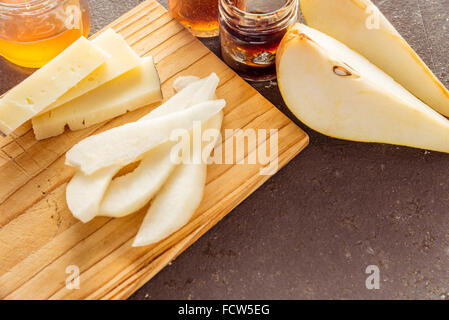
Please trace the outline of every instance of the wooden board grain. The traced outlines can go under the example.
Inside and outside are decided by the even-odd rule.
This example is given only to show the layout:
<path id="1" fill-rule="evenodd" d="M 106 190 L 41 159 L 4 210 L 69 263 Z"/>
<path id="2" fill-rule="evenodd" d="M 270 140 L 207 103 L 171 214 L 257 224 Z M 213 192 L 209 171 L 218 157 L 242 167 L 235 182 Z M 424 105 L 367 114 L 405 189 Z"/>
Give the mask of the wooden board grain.
<path id="1" fill-rule="evenodd" d="M 122 299 L 129 296 L 187 248 L 269 178 L 258 174 L 263 165 L 246 164 L 226 165 L 213 164 L 209 166 L 207 184 L 202 204 L 191 221 L 187 225 L 167 239 L 155 245 L 142 248 L 132 248 L 131 244 L 147 209 L 121 219 L 97 218 L 86 225 L 73 218 L 65 203 L 65 187 L 74 173 L 73 169 L 64 165 L 64 153 L 80 140 L 90 135 L 140 118 L 156 106 L 148 106 L 102 124 L 42 141 L 36 141 L 29 123 L 21 127 L 10 137 L 0 137 L 0 298 L 7 299 Z M 195 75 L 203 77 L 215 71 L 221 79 L 216 95 L 227 100 L 223 129 L 279 129 L 279 169 L 299 153 L 308 143 L 307 135 L 230 69 L 169 15 L 167 11 L 154 0 L 150 0 L 141 4 L 109 26 L 122 35 L 141 56 L 150 55 L 154 57 L 161 78 L 163 92 L 166 99 L 173 95 L 172 83 L 178 75 Z M 72 265 L 77 266 L 81 273 L 80 290 L 68 290 L 65 285 L 67 276 L 66 268 Z M 245 159 L 257 150 L 246 148 Z"/>

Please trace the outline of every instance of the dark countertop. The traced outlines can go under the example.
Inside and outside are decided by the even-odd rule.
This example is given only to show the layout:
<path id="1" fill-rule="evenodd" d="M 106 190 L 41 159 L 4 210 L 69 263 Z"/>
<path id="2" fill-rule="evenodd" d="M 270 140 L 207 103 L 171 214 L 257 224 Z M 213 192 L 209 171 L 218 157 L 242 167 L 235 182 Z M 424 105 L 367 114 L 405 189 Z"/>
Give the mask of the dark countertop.
<path id="1" fill-rule="evenodd" d="M 449 155 L 390 145 L 356 143 L 332 139 L 314 132 L 295 120 L 310 136 L 310 146 L 158 275 L 133 295 L 131 299 L 419 299 L 449 299 Z M 449 86 L 449 0 L 379 0 L 374 1 L 446 85 Z M 90 0 L 94 32 L 141 2 L 137 0 Z M 0 59 L 0 93 L 5 91 L 25 77 Z M 254 85 L 260 92 L 293 119 L 284 104 L 275 83 Z M 365 269 L 370 265 L 379 266 L 381 282 L 379 290 L 367 290 Z M 203 41 L 217 54 L 217 39 L 210 39 Z"/>

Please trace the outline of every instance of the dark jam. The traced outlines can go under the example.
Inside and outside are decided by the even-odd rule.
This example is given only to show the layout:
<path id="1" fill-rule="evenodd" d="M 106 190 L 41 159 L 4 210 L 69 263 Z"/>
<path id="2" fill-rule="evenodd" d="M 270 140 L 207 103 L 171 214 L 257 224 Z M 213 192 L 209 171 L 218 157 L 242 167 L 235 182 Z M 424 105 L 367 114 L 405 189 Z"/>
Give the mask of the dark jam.
<path id="1" fill-rule="evenodd" d="M 253 81 L 264 81 L 274 79 L 276 75 L 275 58 L 278 47 L 288 28 L 291 23 L 283 23 L 277 24 L 276 19 L 276 12 L 287 4 L 288 0 L 227 0 L 242 11 L 241 15 L 249 14 L 250 18 L 248 27 L 244 25 L 235 24 L 224 16 L 220 14 L 220 32 L 222 55 L 225 62 L 239 73 L 243 78 Z M 239 21 L 249 22 L 244 17 Z M 266 18 L 270 15 L 272 14 L 272 18 Z"/>

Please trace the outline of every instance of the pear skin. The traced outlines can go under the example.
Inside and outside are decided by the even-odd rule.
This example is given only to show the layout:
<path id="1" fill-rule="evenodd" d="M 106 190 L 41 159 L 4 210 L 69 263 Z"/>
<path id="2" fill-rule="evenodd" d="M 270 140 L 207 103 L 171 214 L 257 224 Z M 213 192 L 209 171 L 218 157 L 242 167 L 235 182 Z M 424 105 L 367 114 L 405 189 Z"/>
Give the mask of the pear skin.
<path id="1" fill-rule="evenodd" d="M 401 145 L 449 153 L 449 121 L 414 96 L 385 73 L 366 59 L 340 42 L 316 30 L 301 24 L 297 24 L 289 30 L 281 43 L 277 56 L 277 67 L 279 88 L 287 105 L 300 120 L 313 129 L 331 137 L 362 142 L 375 142 Z"/>
<path id="2" fill-rule="evenodd" d="M 449 92 L 419 56 L 379 10 L 370 0 L 301 0 L 301 6 L 303 14 L 308 25 L 340 41 L 362 55 L 389 75 L 414 95 L 431 107 L 445 116 L 449 116 Z"/>

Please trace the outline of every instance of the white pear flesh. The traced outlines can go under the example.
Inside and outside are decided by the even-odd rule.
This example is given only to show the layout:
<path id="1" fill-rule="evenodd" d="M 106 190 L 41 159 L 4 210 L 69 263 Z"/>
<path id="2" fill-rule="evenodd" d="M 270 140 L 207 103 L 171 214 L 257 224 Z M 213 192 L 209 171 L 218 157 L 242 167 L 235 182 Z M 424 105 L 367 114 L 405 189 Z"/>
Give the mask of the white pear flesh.
<path id="1" fill-rule="evenodd" d="M 200 78 L 196 76 L 180 76 L 176 78 L 173 84 L 173 89 L 177 92 L 179 92 L 191 84 L 200 80 Z"/>
<path id="2" fill-rule="evenodd" d="M 86 175 L 79 171 L 73 177 L 68 184 L 66 190 L 66 201 L 69 209 L 72 213 L 74 217 L 78 218 L 82 222 L 86 223 L 96 217 L 99 211 L 101 200 L 112 179 L 120 169 L 120 167 L 110 167 L 98 171 L 91 175 Z"/>
<path id="3" fill-rule="evenodd" d="M 373 3 L 369 0 L 300 0 L 303 14 L 308 25 L 325 33 L 338 40 L 359 53 L 388 74 L 413 94 L 431 107 L 445 116 L 449 116 L 449 92 L 418 55 Z"/>
<path id="4" fill-rule="evenodd" d="M 78 170 L 67 186 L 66 193 L 66 200 L 69 208 L 75 217 L 84 222 L 88 222 L 95 217 L 101 212 L 105 213 L 102 208 L 102 202 L 103 198 L 113 198 L 113 192 L 108 196 L 108 186 L 111 186 L 111 190 L 118 190 L 113 187 L 116 179 L 112 180 L 117 173 L 121 169 L 121 165 L 117 165 L 97 171 L 91 175 L 87 175 Z M 148 114 L 138 121 L 153 119 L 168 115 L 187 108 L 195 93 L 202 91 L 202 95 L 206 97 L 213 97 L 220 78 L 213 72 L 210 76 L 199 81 L 191 81 L 190 84 L 184 81 L 182 87 L 178 86 L 180 92 L 172 97 L 159 107 Z M 126 205 L 130 203 L 141 196 L 151 198 L 151 189 L 156 188 L 158 183 L 162 184 L 163 175 L 159 175 L 159 180 L 154 180 L 142 187 L 146 191 L 138 194 L 132 199 L 126 199 L 118 198 L 117 201 L 121 202 L 127 200 Z M 124 204 L 117 207 L 117 210 L 107 210 L 105 216 L 123 216 L 138 205 L 132 204 L 132 209 L 127 208 Z M 135 171 L 140 172 L 140 167 L 144 165 L 149 171 L 145 157 Z M 125 180 L 129 183 L 135 185 L 132 178 L 134 175 Z M 165 161 L 161 166 L 167 169 Z M 213 85 L 207 84 L 207 82 L 213 83 Z M 146 156 L 150 156 L 151 152 L 150 153 Z M 130 186 L 123 186 L 127 188 Z M 124 181 L 122 180 L 122 186 Z"/>
<path id="5" fill-rule="evenodd" d="M 318 31 L 298 23 L 287 33 L 280 46 L 277 56 L 277 67 L 279 88 L 287 105 L 300 120 L 313 129 L 327 135 L 337 138 L 366 142 L 376 142 L 394 144 L 445 152 L 449 152 L 449 121 L 419 100 L 382 71 L 360 55 L 336 40 Z"/>
<path id="6" fill-rule="evenodd" d="M 184 164 L 177 167 L 152 203 L 150 208 L 145 217 L 133 244 L 134 247 L 150 245 L 166 238 L 184 226 L 189 221 L 201 202 L 203 196 L 207 170 L 207 165 L 203 164 L 199 165 L 195 164 Z"/>
<path id="7" fill-rule="evenodd" d="M 110 184 L 105 194 L 100 207 L 99 215 L 111 217 L 122 217 L 132 213 L 138 210 L 147 204 L 159 190 L 177 164 L 172 161 L 171 156 L 171 149 L 175 143 L 167 142 L 162 145 L 152 150 L 146 154 L 137 168 L 128 174 L 113 180 Z M 202 102 L 201 98 L 205 101 L 214 95 L 218 82 L 218 78 L 214 73 L 199 84 L 202 87 L 194 86 L 197 96 L 196 100 Z M 194 76 L 178 77 L 174 83 L 173 87 L 178 92 L 199 81 L 200 79 Z M 203 126 L 210 127 L 221 127 L 221 123 L 223 115 L 221 112 L 207 121 Z M 147 119 L 154 117 L 154 111 L 148 115 Z M 165 109 L 165 112 L 172 112 Z M 219 125 L 216 121 L 220 121 Z"/>
<path id="8" fill-rule="evenodd" d="M 170 176 L 168 180 L 154 199 L 143 221 L 139 231 L 133 243 L 134 247 L 144 246 L 156 243 L 166 238 L 187 224 L 194 214 L 202 201 L 206 182 L 207 170 L 207 164 L 203 162 L 197 163 L 191 161 L 179 165 Z M 212 118 L 205 124 L 203 129 L 209 129 L 220 130 L 223 118 L 223 113 L 221 112 Z M 192 159 L 201 158 L 202 148 L 197 148 L 200 150 L 193 150 Z"/>
<path id="9" fill-rule="evenodd" d="M 77 144 L 70 150 L 66 153 L 66 164 L 71 165 L 78 168 L 86 174 L 89 175 L 102 168 L 118 165 L 124 166 L 137 160 L 145 153 L 157 146 L 169 140 L 171 132 L 176 129 L 181 129 L 188 130 L 193 127 L 195 121 L 203 122 L 219 112 L 224 108 L 226 104 L 225 100 L 216 100 L 200 103 L 188 109 L 154 119 L 148 119 L 126 124 L 87 138 Z"/>
<path id="10" fill-rule="evenodd" d="M 151 112 L 147 117 L 154 118 L 166 115 L 175 112 L 183 110 L 193 105 L 193 99 L 198 103 L 207 101 L 212 100 L 215 94 L 216 89 L 219 83 L 219 77 L 215 73 L 211 73 L 208 77 L 192 83 L 186 87 L 181 90 L 175 95 L 170 99 L 159 107 Z M 178 84 L 177 88 L 179 89 L 182 87 Z"/>
<path id="11" fill-rule="evenodd" d="M 101 203 L 98 215 L 118 218 L 123 217 L 136 211 L 145 206 L 159 190 L 168 178 L 170 174 L 176 166 L 170 159 L 170 151 L 173 145 L 171 142 L 166 142 L 149 152 L 142 160 L 138 167 L 133 171 L 120 177 L 115 178 L 110 184 Z"/>

